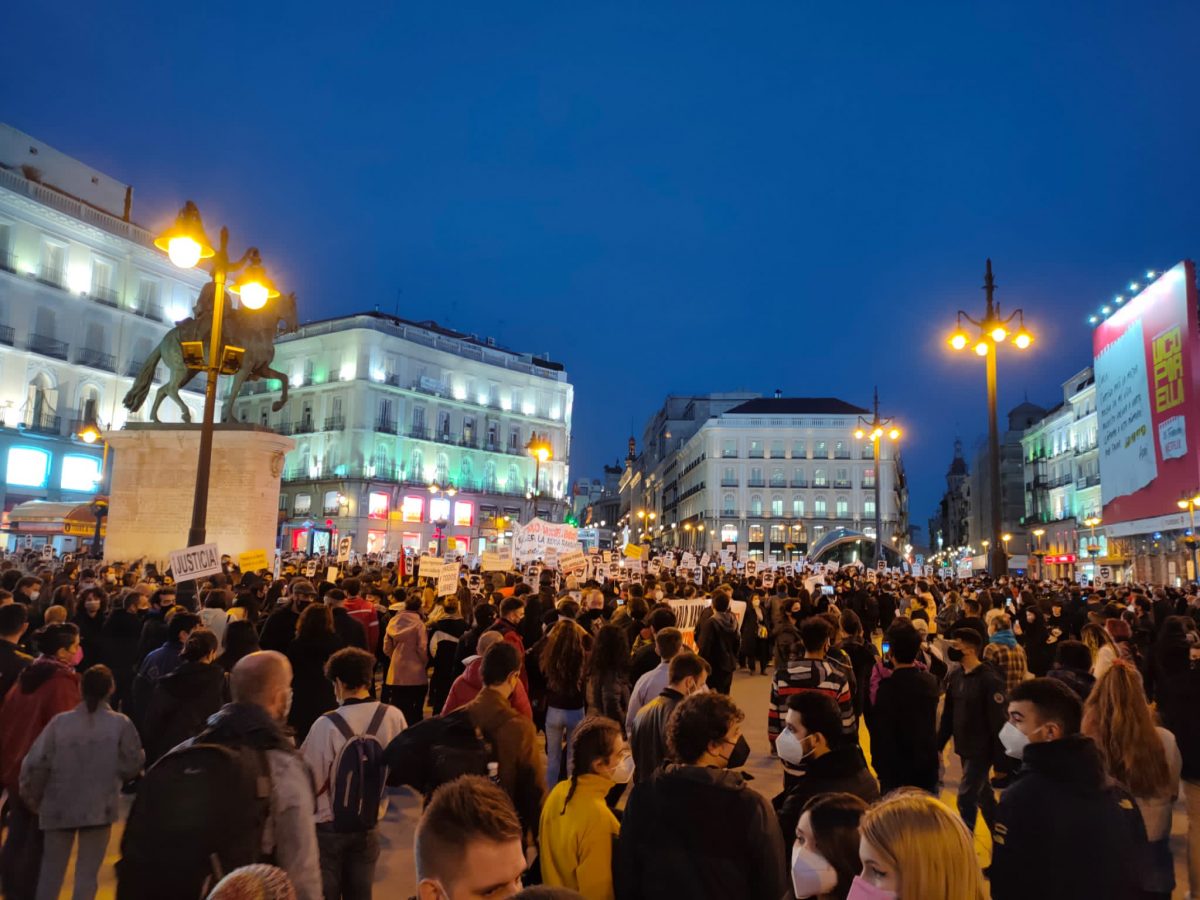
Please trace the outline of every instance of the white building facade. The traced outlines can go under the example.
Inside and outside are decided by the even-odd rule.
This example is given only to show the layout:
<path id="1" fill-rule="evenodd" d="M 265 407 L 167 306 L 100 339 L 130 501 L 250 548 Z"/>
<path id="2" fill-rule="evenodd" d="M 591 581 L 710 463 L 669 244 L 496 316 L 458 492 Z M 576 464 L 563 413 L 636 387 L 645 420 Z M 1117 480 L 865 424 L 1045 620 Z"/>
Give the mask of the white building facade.
<path id="1" fill-rule="evenodd" d="M 0 124 L 0 476 L 0 501 L 5 512 L 29 499 L 87 502 L 95 494 L 100 474 L 101 446 L 84 444 L 73 436 L 82 421 L 94 420 L 104 429 L 123 427 L 127 417 L 121 401 L 138 371 L 175 320 L 189 315 L 206 273 L 178 271 L 152 243 L 152 234 L 129 220 L 133 190 L 11 127 Z M 196 419 L 202 407 L 202 395 L 193 391 L 184 395 Z M 160 414 L 167 421 L 180 421 L 178 410 L 168 401 Z M 133 419 L 145 420 L 146 407 Z"/>
<path id="2" fill-rule="evenodd" d="M 681 446 L 641 479 L 641 504 L 633 503 L 625 519 L 631 541 L 643 539 L 650 511 L 654 513 L 651 542 L 703 549 L 730 548 L 754 558 L 781 561 L 796 557 L 834 528 L 848 528 L 875 536 L 875 484 L 878 477 L 884 541 L 902 550 L 908 533 L 907 488 L 897 445 L 882 440 L 879 472 L 874 465 L 872 441 L 854 437 L 861 417 L 870 411 L 833 398 L 792 398 L 778 397 L 749 399 L 706 419 Z"/>
<path id="3" fill-rule="evenodd" d="M 573 389 L 561 364 L 497 347 L 493 341 L 451 331 L 430 322 L 414 322 L 375 312 L 309 323 L 277 342 L 274 367 L 289 375 L 289 402 L 278 414 L 271 411 L 280 387 L 272 382 L 250 384 L 235 405 L 236 418 L 268 426 L 294 437 L 298 445 L 285 461 L 280 507 L 283 549 L 317 553 L 349 535 L 357 552 L 448 550 L 472 554 L 504 542 L 513 525 L 535 515 L 560 521 L 567 504 Z M 538 465 L 528 446 L 533 438 L 549 444 L 549 458 Z"/>

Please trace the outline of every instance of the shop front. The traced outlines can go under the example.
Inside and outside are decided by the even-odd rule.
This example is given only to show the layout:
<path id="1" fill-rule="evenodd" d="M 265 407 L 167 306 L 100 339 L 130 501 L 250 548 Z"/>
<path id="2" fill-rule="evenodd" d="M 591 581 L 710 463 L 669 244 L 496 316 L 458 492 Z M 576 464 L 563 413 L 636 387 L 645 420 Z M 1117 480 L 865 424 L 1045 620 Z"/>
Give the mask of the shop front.
<path id="1" fill-rule="evenodd" d="M 6 549 L 10 551 L 51 547 L 56 554 L 71 553 L 86 550 L 90 552 L 96 529 L 97 517 L 92 503 L 79 504 L 33 500 L 18 504 L 6 513 L 3 528 Z M 105 523 L 101 520 L 101 539 L 106 535 Z"/>

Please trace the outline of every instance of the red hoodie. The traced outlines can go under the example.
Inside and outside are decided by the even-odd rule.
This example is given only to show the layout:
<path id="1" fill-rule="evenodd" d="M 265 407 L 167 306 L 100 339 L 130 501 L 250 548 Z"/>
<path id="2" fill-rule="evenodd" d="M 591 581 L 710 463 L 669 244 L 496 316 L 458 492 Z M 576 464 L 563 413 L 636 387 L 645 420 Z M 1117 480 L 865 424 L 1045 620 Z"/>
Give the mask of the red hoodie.
<path id="1" fill-rule="evenodd" d="M 482 680 L 481 671 L 482 657 L 476 657 L 468 665 L 464 673 L 455 679 L 441 713 L 443 715 L 465 706 L 476 697 L 482 689 Z M 519 680 L 515 691 L 509 699 L 512 706 L 521 715 L 532 720 L 532 711 L 527 691 Z"/>
<path id="2" fill-rule="evenodd" d="M 373 654 L 380 651 L 380 622 L 379 615 L 373 603 L 364 598 L 356 596 L 345 599 L 344 608 L 355 621 L 362 625 L 366 633 L 368 647 Z"/>
<path id="3" fill-rule="evenodd" d="M 24 669 L 10 690 L 0 711 L 0 784 L 12 794 L 18 794 L 19 775 L 22 762 L 40 733 L 55 715 L 74 709 L 81 701 L 80 678 L 72 668 L 53 659 L 42 657 Z"/>

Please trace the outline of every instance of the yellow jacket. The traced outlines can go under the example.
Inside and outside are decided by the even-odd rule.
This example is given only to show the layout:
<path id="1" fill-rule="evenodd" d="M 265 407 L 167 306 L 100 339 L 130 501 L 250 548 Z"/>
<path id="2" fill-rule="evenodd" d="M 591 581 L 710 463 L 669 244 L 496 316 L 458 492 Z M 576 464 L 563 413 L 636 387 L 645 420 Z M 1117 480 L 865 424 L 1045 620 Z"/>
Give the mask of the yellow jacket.
<path id="1" fill-rule="evenodd" d="M 614 842 L 619 833 L 619 823 L 605 803 L 605 797 L 614 784 L 610 779 L 594 774 L 586 774 L 579 777 L 575 792 L 562 811 L 572 782 L 561 782 L 552 789 L 543 806 L 540 823 L 540 857 L 543 882 L 549 886 L 561 886 L 577 891 L 587 900 L 614 900 L 612 865 Z"/>

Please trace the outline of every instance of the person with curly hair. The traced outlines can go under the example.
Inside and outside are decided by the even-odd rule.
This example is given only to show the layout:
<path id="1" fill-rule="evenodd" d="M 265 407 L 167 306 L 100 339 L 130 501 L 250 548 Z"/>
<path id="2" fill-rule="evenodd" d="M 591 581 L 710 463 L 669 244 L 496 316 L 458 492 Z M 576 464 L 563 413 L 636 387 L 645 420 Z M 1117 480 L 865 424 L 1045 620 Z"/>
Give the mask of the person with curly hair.
<path id="1" fill-rule="evenodd" d="M 610 624 L 602 626 L 597 633 L 588 665 L 586 690 L 587 710 L 589 715 L 603 716 L 621 723 L 623 733 L 630 700 L 630 686 L 628 676 L 630 657 L 628 640 L 624 629 Z"/>
<path id="2" fill-rule="evenodd" d="M 551 789 L 558 781 L 570 775 L 570 743 L 571 735 L 584 717 L 587 656 L 584 630 L 572 620 L 563 619 L 557 622 L 548 634 L 541 650 L 538 662 L 546 687 L 546 698 L 547 790 Z M 564 758 L 564 746 L 569 756 Z"/>

